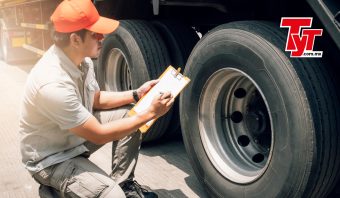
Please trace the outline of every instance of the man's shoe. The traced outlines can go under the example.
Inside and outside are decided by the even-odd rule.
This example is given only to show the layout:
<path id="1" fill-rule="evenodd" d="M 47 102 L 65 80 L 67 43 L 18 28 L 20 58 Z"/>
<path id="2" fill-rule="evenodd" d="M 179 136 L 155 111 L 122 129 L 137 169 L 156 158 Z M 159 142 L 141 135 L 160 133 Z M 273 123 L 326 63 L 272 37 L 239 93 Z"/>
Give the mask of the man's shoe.
<path id="1" fill-rule="evenodd" d="M 144 188 L 134 180 L 127 180 L 119 184 L 122 189 L 124 192 L 126 197 L 129 198 L 158 198 L 158 196 L 156 193 L 149 191 L 148 190 Z"/>

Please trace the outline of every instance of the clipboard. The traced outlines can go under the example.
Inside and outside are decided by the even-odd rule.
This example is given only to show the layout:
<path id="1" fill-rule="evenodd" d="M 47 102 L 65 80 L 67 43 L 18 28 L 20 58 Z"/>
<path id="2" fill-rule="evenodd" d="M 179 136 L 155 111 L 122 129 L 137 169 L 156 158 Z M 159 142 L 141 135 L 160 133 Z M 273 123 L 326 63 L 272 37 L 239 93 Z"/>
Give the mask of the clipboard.
<path id="1" fill-rule="evenodd" d="M 149 90 L 149 92 L 140 99 L 136 104 L 128 113 L 129 116 L 133 116 L 139 113 L 144 111 L 151 105 L 152 101 L 156 95 L 169 91 L 170 91 L 172 95 L 175 99 L 179 94 L 185 87 L 190 81 L 190 79 L 180 73 L 180 68 L 176 69 L 170 65 L 161 75 L 159 78 L 159 82 L 153 87 Z M 151 120 L 141 127 L 138 129 L 143 133 L 145 133 L 152 125 L 156 120 L 157 119 L 152 119 L 154 120 Z"/>

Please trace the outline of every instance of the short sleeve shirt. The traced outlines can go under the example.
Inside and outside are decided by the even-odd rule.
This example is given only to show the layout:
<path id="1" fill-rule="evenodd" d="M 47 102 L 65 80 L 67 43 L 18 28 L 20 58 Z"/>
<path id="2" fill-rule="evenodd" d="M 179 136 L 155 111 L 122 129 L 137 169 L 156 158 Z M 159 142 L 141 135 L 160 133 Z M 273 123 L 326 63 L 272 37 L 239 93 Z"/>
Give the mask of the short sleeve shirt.
<path id="1" fill-rule="evenodd" d="M 26 167 L 32 174 L 50 166 L 74 157 L 88 151 L 84 144 L 85 140 L 69 131 L 68 129 L 76 127 L 84 123 L 91 116 L 95 92 L 100 90 L 95 77 L 93 64 L 90 58 L 86 58 L 78 68 L 64 53 L 61 49 L 53 45 L 49 49 L 33 68 L 30 73 L 27 79 L 23 100 L 19 127 L 19 131 L 21 139 L 21 148 L 22 160 Z"/>

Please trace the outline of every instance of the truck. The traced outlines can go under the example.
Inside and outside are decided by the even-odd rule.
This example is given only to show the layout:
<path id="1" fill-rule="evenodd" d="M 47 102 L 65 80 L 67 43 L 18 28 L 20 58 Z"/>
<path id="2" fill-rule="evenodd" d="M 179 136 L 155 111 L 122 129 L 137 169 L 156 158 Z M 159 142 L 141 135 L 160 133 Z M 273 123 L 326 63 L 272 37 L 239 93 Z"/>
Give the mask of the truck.
<path id="1" fill-rule="evenodd" d="M 181 134 L 192 166 L 198 179 L 211 197 L 319 197 L 337 196 L 335 190 L 339 179 L 340 167 L 340 98 L 339 94 L 340 42 L 340 1 L 335 0 L 157 0 L 95 0 L 94 3 L 102 16 L 120 20 L 120 26 L 116 31 L 105 36 L 99 57 L 95 60 L 97 80 L 103 90 L 119 91 L 135 89 L 148 80 L 157 78 L 169 64 L 184 69 L 184 75 L 190 78 L 191 82 L 176 101 L 171 111 L 159 120 L 144 136 L 144 143 Z M 0 0 L 1 20 L 1 57 L 8 62 L 40 56 L 52 44 L 48 32 L 49 17 L 60 1 L 52 0 Z"/>

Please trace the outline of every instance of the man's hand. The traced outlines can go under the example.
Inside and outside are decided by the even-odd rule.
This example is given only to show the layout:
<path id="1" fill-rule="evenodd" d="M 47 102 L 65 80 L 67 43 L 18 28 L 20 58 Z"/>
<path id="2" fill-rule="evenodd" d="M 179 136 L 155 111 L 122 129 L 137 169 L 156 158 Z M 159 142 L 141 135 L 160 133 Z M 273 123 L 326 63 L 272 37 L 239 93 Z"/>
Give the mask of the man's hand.
<path id="1" fill-rule="evenodd" d="M 139 99 L 143 97 L 151 88 L 159 82 L 159 80 L 152 80 L 150 81 L 149 81 L 145 83 L 140 87 L 136 90 L 138 95 Z"/>
<path id="2" fill-rule="evenodd" d="M 170 92 L 164 92 L 166 93 L 161 93 L 154 98 L 148 110 L 150 113 L 154 115 L 154 118 L 157 118 L 162 116 L 169 111 L 169 110 L 172 106 L 174 102 L 174 99 Z"/>

